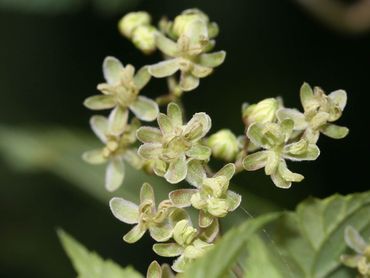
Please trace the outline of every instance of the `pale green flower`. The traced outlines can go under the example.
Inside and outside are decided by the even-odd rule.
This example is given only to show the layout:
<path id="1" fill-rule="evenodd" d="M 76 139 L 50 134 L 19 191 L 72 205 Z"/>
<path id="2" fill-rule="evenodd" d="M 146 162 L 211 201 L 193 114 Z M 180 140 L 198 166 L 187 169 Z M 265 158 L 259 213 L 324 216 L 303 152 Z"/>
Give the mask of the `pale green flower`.
<path id="1" fill-rule="evenodd" d="M 176 42 L 161 33 L 157 33 L 156 38 L 156 42 L 157 48 L 167 55 L 168 59 L 162 62 L 149 66 L 149 71 L 152 76 L 159 78 L 168 77 L 179 71 L 181 72 L 179 86 L 184 91 L 190 91 L 198 87 L 200 78 L 204 78 L 212 73 L 214 68 L 222 64 L 227 54 L 223 51 L 208 53 L 213 47 L 214 41 L 210 39 L 216 35 L 215 26 L 209 23 L 208 17 L 196 10 L 190 10 L 181 15 L 176 18 L 174 23 L 167 27 Z"/>
<path id="2" fill-rule="evenodd" d="M 199 233 L 198 233 L 197 229 L 193 228 L 189 220 L 183 220 L 176 223 L 173 232 L 173 238 L 175 242 L 171 243 L 160 243 L 152 245 L 155 252 L 157 254 L 164 257 L 175 257 L 179 256 L 172 265 L 172 269 L 177 272 L 181 273 L 185 270 L 188 265 L 196 259 L 202 257 L 213 245 L 202 240 L 198 237 Z"/>
<path id="3" fill-rule="evenodd" d="M 187 180 L 190 184 L 196 187 L 196 189 L 180 189 L 173 191 L 169 194 L 169 198 L 175 206 L 182 208 L 192 206 L 200 211 L 199 214 L 199 226 L 204 228 L 210 226 L 216 218 L 225 217 L 230 212 L 234 211 L 240 204 L 241 200 L 241 196 L 228 189 L 229 183 L 235 172 L 235 165 L 231 163 L 226 165 L 214 175 L 211 177 L 207 177 L 206 172 L 201 162 L 197 161 L 191 161 L 189 165 Z"/>
<path id="4" fill-rule="evenodd" d="M 224 160 L 229 162 L 235 160 L 237 155 L 239 151 L 239 145 L 240 147 L 239 141 L 235 135 L 231 131 L 227 129 L 222 129 L 209 137 L 206 142 L 208 146 L 212 149 L 212 155 L 216 158 Z"/>
<path id="5" fill-rule="evenodd" d="M 166 241 L 171 238 L 173 228 L 169 221 L 169 216 L 173 209 L 173 205 L 169 200 L 165 200 L 160 203 L 156 209 L 154 192 L 152 187 L 148 183 L 144 183 L 140 192 L 140 205 L 135 204 L 122 198 L 115 197 L 110 200 L 110 207 L 114 216 L 121 221 L 128 224 L 136 224 L 123 238 L 123 240 L 129 243 L 133 243 L 139 240 L 147 230 L 149 230 L 151 237 L 158 242 Z"/>
<path id="6" fill-rule="evenodd" d="M 188 162 L 192 160 L 200 160 L 204 161 L 208 160 L 211 154 L 211 148 L 200 144 L 200 140 L 207 134 L 211 127 L 211 119 L 206 113 L 196 113 L 187 124 L 183 124 L 182 112 L 179 106 L 174 103 L 170 103 L 167 108 L 167 115 L 161 113 L 158 117 L 158 122 L 160 129 L 151 127 L 142 127 L 137 130 L 137 138 L 144 144 L 139 147 L 138 153 L 142 158 L 153 162 L 153 170 L 159 176 L 163 176 L 169 183 L 178 183 L 186 178 L 188 167 Z"/>
<path id="7" fill-rule="evenodd" d="M 291 119 L 294 121 L 294 129 L 300 131 L 304 131 L 304 137 L 313 143 L 317 142 L 321 131 L 321 133 L 331 138 L 338 139 L 344 138 L 349 132 L 348 128 L 332 124 L 332 123 L 340 118 L 347 102 L 347 93 L 343 90 L 338 90 L 326 95 L 322 89 L 316 86 L 314 90 L 306 83 L 304 83 L 301 88 L 300 93 L 301 102 L 304 109 L 304 113 L 299 112 L 298 110 L 285 108 L 281 109 L 277 112 L 277 115 L 280 120 Z"/>
<path id="8" fill-rule="evenodd" d="M 270 175 L 275 185 L 281 188 L 289 188 L 292 182 L 300 182 L 304 177 L 299 174 L 291 172 L 287 167 L 285 160 L 286 159 L 294 161 L 303 161 L 314 160 L 319 156 L 320 152 L 317 146 L 313 143 L 309 143 L 306 139 L 302 139 L 297 142 L 288 143 L 293 131 L 294 123 L 292 119 L 285 119 L 280 124 L 274 123 L 269 123 L 262 124 L 257 122 L 248 127 L 247 133 L 247 137 L 257 146 L 263 149 L 263 150 L 246 156 L 243 161 L 243 165 L 246 170 L 251 171 L 257 170 L 264 167 L 266 175 Z"/>
<path id="9" fill-rule="evenodd" d="M 345 230 L 345 240 L 347 244 L 350 248 L 357 253 L 354 255 L 342 255 L 341 258 L 342 263 L 349 267 L 353 268 L 357 268 L 361 278 L 370 278 L 370 244 L 365 242 L 365 241 L 358 232 L 358 231 L 351 226 L 347 226 Z"/>
<path id="10" fill-rule="evenodd" d="M 150 79 L 147 67 L 142 67 L 135 75 L 135 68 L 131 65 L 123 66 L 120 61 L 113 57 L 107 57 L 104 61 L 103 66 L 103 70 L 106 83 L 100 84 L 98 86 L 98 90 L 102 91 L 102 95 L 91 96 L 85 100 L 84 105 L 90 109 L 95 110 L 113 109 L 110 116 L 118 118 L 117 122 L 122 121 L 122 116 L 128 113 L 128 109 L 132 111 L 137 118 L 144 121 L 153 121 L 157 116 L 159 112 L 158 105 L 152 100 L 146 97 L 139 95 L 141 89 L 147 84 Z M 124 127 L 121 125 L 117 125 L 117 133 L 121 133 Z"/>
<path id="11" fill-rule="evenodd" d="M 174 278 L 175 276 L 175 275 L 172 271 L 169 265 L 165 264 L 159 265 L 160 264 L 156 261 L 153 261 L 149 266 L 147 272 L 146 278 Z"/>
<path id="12" fill-rule="evenodd" d="M 84 160 L 92 164 L 100 164 L 108 162 L 105 179 L 105 186 L 108 191 L 114 191 L 122 184 L 125 176 L 124 160 L 130 163 L 134 167 L 141 168 L 142 160 L 137 154 L 133 145 L 136 141 L 136 132 L 139 126 L 139 122 L 137 120 L 133 120 L 129 126 L 127 123 L 127 113 L 122 123 L 124 131 L 123 131 L 117 135 L 115 125 L 115 117 L 111 117 L 108 119 L 103 116 L 93 116 L 90 121 L 91 128 L 99 139 L 106 145 L 102 148 L 86 152 L 82 155 Z"/>

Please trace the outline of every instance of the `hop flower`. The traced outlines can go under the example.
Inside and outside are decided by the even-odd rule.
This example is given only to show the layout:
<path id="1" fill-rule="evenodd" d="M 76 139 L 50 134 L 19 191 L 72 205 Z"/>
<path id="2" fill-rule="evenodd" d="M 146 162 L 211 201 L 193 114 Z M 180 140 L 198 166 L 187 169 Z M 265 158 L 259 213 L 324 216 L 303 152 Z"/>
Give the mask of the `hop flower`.
<path id="1" fill-rule="evenodd" d="M 266 175 L 270 175 L 275 185 L 281 188 L 289 188 L 292 182 L 300 182 L 304 177 L 299 174 L 291 172 L 287 167 L 285 160 L 286 159 L 294 161 L 314 160 L 319 156 L 320 152 L 318 148 L 315 144 L 311 143 L 304 139 L 288 144 L 287 143 L 291 136 L 293 131 L 294 123 L 292 119 L 285 119 L 280 124 L 274 123 L 268 123 L 262 124 L 257 122 L 248 127 L 247 136 L 255 145 L 264 149 L 255 153 L 246 156 L 243 161 L 243 165 L 246 170 L 251 171 L 257 170 L 264 167 Z"/>
<path id="2" fill-rule="evenodd" d="M 173 270 L 180 273 L 184 271 L 189 264 L 196 259 L 204 255 L 206 251 L 210 249 L 214 245 L 201 240 L 198 236 L 198 231 L 191 226 L 190 220 L 185 219 L 178 222 L 175 226 L 173 232 L 173 238 L 175 242 L 171 243 L 160 243 L 152 245 L 155 252 L 157 254 L 164 257 L 175 257 L 180 256 L 175 261 L 172 266 Z"/>
<path id="3" fill-rule="evenodd" d="M 152 238 L 159 242 L 166 241 L 171 238 L 173 228 L 170 224 L 168 219 L 170 214 L 173 210 L 173 204 L 168 200 L 162 201 L 156 209 L 154 192 L 152 187 L 148 183 L 144 183 L 141 188 L 140 195 L 140 205 L 135 204 L 122 198 L 115 197 L 110 200 L 110 207 L 114 216 L 121 221 L 128 224 L 136 224 L 123 238 L 123 240 L 129 243 L 133 243 L 139 240 L 148 229 Z"/>
<path id="4" fill-rule="evenodd" d="M 161 33 L 157 33 L 156 38 L 156 42 L 157 48 L 170 58 L 169 59 L 159 63 L 149 66 L 149 73 L 155 77 L 161 78 L 170 76 L 180 70 L 181 72 L 179 87 L 184 91 L 190 91 L 198 87 L 200 78 L 204 78 L 212 73 L 214 68 L 223 63 L 226 53 L 222 51 L 211 53 L 205 53 L 213 49 L 214 41 L 210 39 L 217 35 L 218 29 L 215 24 L 210 24 L 207 16 L 197 10 L 189 10 L 176 18 L 174 23 L 167 28 L 172 36 L 177 41 L 175 42 Z"/>
<path id="5" fill-rule="evenodd" d="M 239 142 L 235 135 L 229 130 L 227 129 L 222 129 L 209 137 L 207 141 L 207 145 L 212 149 L 212 155 L 217 158 L 220 159 L 227 161 L 233 161 L 236 157 L 238 153 L 239 149 Z"/>
<path id="6" fill-rule="evenodd" d="M 280 121 L 287 119 L 292 119 L 294 122 L 294 129 L 297 130 L 304 131 L 304 137 L 312 143 L 316 143 L 319 137 L 320 132 L 329 137 L 336 139 L 344 138 L 349 132 L 348 128 L 339 126 L 331 123 L 340 118 L 347 102 L 347 93 L 343 90 L 338 90 L 326 95 L 321 88 L 315 86 L 314 90 L 306 83 L 304 83 L 301 88 L 300 93 L 301 102 L 304 109 L 304 114 L 295 109 L 289 109 L 285 108 L 281 109 L 276 113 Z"/>
<path id="7" fill-rule="evenodd" d="M 348 246 L 357 253 L 354 255 L 342 255 L 341 258 L 342 263 L 349 267 L 353 268 L 357 268 L 360 275 L 364 278 L 370 277 L 370 244 L 367 244 L 358 232 L 351 226 L 347 226 L 345 230 L 345 240 Z"/>
<path id="8" fill-rule="evenodd" d="M 211 127 L 211 119 L 206 113 L 196 113 L 188 123 L 183 125 L 182 112 L 179 106 L 174 103 L 170 103 L 167 108 L 167 115 L 163 114 L 159 114 L 158 119 L 159 129 L 151 127 L 142 127 L 137 130 L 137 138 L 144 144 L 139 147 L 138 153 L 142 158 L 153 162 L 153 170 L 159 176 L 164 176 L 167 181 L 171 183 L 177 183 L 185 179 L 188 169 L 188 162 L 192 160 L 208 160 L 211 154 L 211 148 L 200 144 L 200 140 L 207 134 Z"/>
<path id="9" fill-rule="evenodd" d="M 124 132 L 117 134 L 113 117 L 107 118 L 103 116 L 93 116 L 90 121 L 91 127 L 97 136 L 105 145 L 103 148 L 86 152 L 82 155 L 84 160 L 92 164 L 100 164 L 108 162 L 108 165 L 106 171 L 105 186 L 108 191 L 114 191 L 122 184 L 125 174 L 124 160 L 128 162 L 136 168 L 141 168 L 142 160 L 136 153 L 136 149 L 132 147 L 136 140 L 136 132 L 139 125 L 138 120 L 133 120 L 129 126 L 127 123 L 127 115 L 123 122 Z"/>
<path id="10" fill-rule="evenodd" d="M 110 117 L 112 117 L 116 123 L 114 133 L 119 134 L 124 130 L 123 120 L 127 115 L 129 109 L 134 113 L 137 118 L 144 121 L 153 121 L 157 116 L 159 112 L 158 105 L 152 100 L 143 96 L 139 96 L 140 90 L 147 84 L 150 79 L 147 67 L 142 68 L 135 74 L 135 68 L 131 65 L 123 66 L 120 61 L 113 57 L 108 57 L 104 60 L 103 67 L 104 75 L 107 83 L 99 84 L 98 88 L 102 93 L 102 95 L 91 96 L 85 100 L 84 105 L 90 109 L 95 110 L 113 109 Z"/>
<path id="11" fill-rule="evenodd" d="M 169 194 L 169 198 L 175 206 L 182 208 L 192 206 L 200 210 L 199 217 L 199 226 L 203 228 L 210 226 L 216 218 L 224 217 L 230 212 L 234 211 L 240 204 L 241 200 L 241 196 L 228 189 L 230 180 L 233 176 L 235 172 L 235 165 L 231 163 L 227 164 L 212 177 L 207 177 L 206 173 L 202 164 L 198 161 L 192 161 L 189 165 L 189 169 L 187 179 L 189 183 L 196 187 L 196 189 L 181 189 L 173 191 Z"/>

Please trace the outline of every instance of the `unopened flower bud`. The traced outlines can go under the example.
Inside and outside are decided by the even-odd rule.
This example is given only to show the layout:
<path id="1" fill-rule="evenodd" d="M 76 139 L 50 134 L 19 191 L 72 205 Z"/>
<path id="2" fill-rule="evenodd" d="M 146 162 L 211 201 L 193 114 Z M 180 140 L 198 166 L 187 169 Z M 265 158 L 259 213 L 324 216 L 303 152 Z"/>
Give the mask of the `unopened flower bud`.
<path id="1" fill-rule="evenodd" d="M 132 40 L 135 46 L 142 51 L 147 54 L 153 52 L 156 48 L 155 38 L 156 30 L 157 29 L 152 26 L 148 25 L 141 25 L 143 26 L 139 26 L 133 31 L 132 36 Z"/>
<path id="2" fill-rule="evenodd" d="M 133 34 L 133 32 L 137 27 L 145 25 L 149 25 L 151 21 L 151 18 L 149 14 L 145 12 L 139 11 L 141 12 L 133 12 L 129 13 L 126 15 L 119 21 L 118 26 L 120 32 L 125 36 L 129 38 L 131 38 Z"/>
<path id="3" fill-rule="evenodd" d="M 210 137 L 207 142 L 208 146 L 212 149 L 212 155 L 217 158 L 220 159 L 227 161 L 233 161 L 235 158 L 238 152 L 239 148 L 238 149 L 239 144 L 238 140 L 234 134 L 229 130 L 225 129 L 219 131 L 211 136 Z"/>
<path id="4" fill-rule="evenodd" d="M 275 115 L 277 110 L 279 107 L 279 102 L 277 99 L 273 98 L 269 98 L 259 102 L 256 104 L 251 105 L 243 107 L 242 116 L 244 120 L 244 122 L 248 124 L 249 125 L 255 122 L 264 123 L 271 122 L 275 119 Z"/>
<path id="5" fill-rule="evenodd" d="M 209 20 L 207 16 L 202 12 L 200 10 L 194 9 L 190 9 L 192 10 L 187 10 L 185 11 L 180 15 L 176 17 L 173 24 L 172 31 L 175 36 L 180 37 L 194 21 L 199 20 L 203 21 L 206 24 L 208 24 Z"/>

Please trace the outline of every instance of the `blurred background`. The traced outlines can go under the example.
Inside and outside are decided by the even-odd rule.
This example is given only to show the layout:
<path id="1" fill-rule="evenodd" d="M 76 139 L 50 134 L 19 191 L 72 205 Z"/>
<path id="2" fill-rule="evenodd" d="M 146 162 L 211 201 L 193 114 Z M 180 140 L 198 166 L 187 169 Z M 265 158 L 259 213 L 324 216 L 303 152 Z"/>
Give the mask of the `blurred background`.
<path id="1" fill-rule="evenodd" d="M 54 229 L 62 227 L 91 249 L 124 265 L 130 264 L 143 272 L 154 257 L 148 236 L 134 247 L 123 243 L 121 236 L 130 228 L 112 217 L 107 204 L 111 196 L 122 196 L 136 201 L 140 184 L 145 180 L 151 181 L 162 197 L 171 188 L 158 179 L 130 170 L 123 190 L 113 194 L 105 193 L 103 187 L 103 169 L 85 164 L 80 159 L 81 153 L 99 144 L 89 130 L 88 121 L 91 113 L 81 105 L 86 97 L 96 93 L 96 84 L 102 81 L 101 64 L 105 56 L 112 55 L 137 67 L 157 61 L 160 55 L 144 56 L 128 41 L 120 36 L 117 30 L 117 21 L 126 12 L 136 10 L 148 10 L 157 22 L 163 14 L 172 18 L 184 9 L 197 7 L 205 11 L 222 28 L 216 44 L 218 50 L 224 49 L 228 53 L 226 61 L 212 76 L 203 80 L 197 90 L 186 95 L 184 100 L 190 114 L 199 111 L 206 111 L 213 119 L 213 132 L 227 126 L 239 135 L 244 131 L 239 117 L 242 102 L 256 102 L 267 97 L 282 96 L 287 107 L 299 107 L 299 88 L 304 80 L 329 92 L 339 88 L 347 90 L 349 99 L 345 112 L 339 123 L 350 127 L 350 135 L 341 142 L 322 137 L 319 142 L 322 153 L 315 163 L 291 163 L 291 168 L 305 175 L 305 180 L 286 191 L 277 189 L 261 171 L 240 174 L 235 180 L 234 190 L 244 195 L 243 207 L 255 215 L 279 209 L 291 209 L 308 196 L 325 197 L 338 192 L 344 194 L 368 190 L 368 161 L 362 158 L 370 155 L 368 142 L 369 110 L 366 98 L 369 92 L 370 62 L 370 1 L 302 0 L 269 1 L 265 0 L 221 1 L 199 0 L 156 1 L 140 0 L 0 0 L 0 86 L 1 98 L 0 121 L 0 209 L 1 217 L 0 240 L 0 277 L 74 277 L 74 272 L 57 239 Z M 165 92 L 165 80 L 154 80 L 142 93 L 155 98 Z M 247 219 L 247 215 L 240 210 L 234 213 L 233 219 Z"/>

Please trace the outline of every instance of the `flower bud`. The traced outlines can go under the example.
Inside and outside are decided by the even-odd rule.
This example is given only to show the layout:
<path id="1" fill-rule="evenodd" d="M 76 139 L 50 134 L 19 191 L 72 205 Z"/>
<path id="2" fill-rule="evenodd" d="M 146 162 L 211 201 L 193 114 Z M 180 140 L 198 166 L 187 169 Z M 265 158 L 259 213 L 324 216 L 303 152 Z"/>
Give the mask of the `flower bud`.
<path id="1" fill-rule="evenodd" d="M 199 10 L 195 9 L 191 9 L 185 11 L 180 15 L 175 18 L 172 28 L 172 31 L 175 36 L 179 37 L 185 32 L 186 32 L 189 27 L 194 21 L 199 20 L 203 21 L 206 24 L 208 24 L 209 20 L 207 16 L 202 12 Z"/>
<path id="2" fill-rule="evenodd" d="M 227 190 L 229 183 L 228 179 L 224 176 L 216 176 L 218 177 L 211 178 L 207 178 L 203 180 L 203 184 L 204 188 L 208 191 L 210 191 L 209 194 L 215 197 L 221 197 L 222 194 Z"/>
<path id="3" fill-rule="evenodd" d="M 221 199 L 213 198 L 208 200 L 207 212 L 216 217 L 225 217 L 228 212 L 228 204 L 225 200 Z"/>
<path id="4" fill-rule="evenodd" d="M 138 27 L 144 25 L 149 25 L 151 21 L 151 18 L 149 14 L 145 12 L 139 11 L 141 12 L 133 12 L 129 13 L 126 15 L 119 21 L 118 26 L 120 32 L 125 36 L 129 38 L 131 38 L 133 34 L 133 31 Z"/>
<path id="5" fill-rule="evenodd" d="M 273 98 L 269 98 L 259 102 L 256 104 L 251 105 L 243 107 L 242 112 L 242 116 L 244 120 L 244 122 L 248 124 L 249 125 L 255 122 L 264 123 L 268 122 L 272 122 L 275 118 L 275 116 L 276 112 L 279 107 L 279 102 L 277 99 Z"/>
<path id="6" fill-rule="evenodd" d="M 239 145 L 238 140 L 234 134 L 229 130 L 225 129 L 223 129 L 214 134 L 208 139 L 207 144 L 212 150 L 212 155 L 216 158 L 221 159 L 226 161 L 230 161 L 234 160 L 237 154 L 239 149 L 238 147 Z"/>
<path id="7" fill-rule="evenodd" d="M 133 31 L 132 36 L 132 40 L 135 46 L 142 51 L 147 54 L 149 54 L 155 50 L 156 48 L 155 38 L 156 30 L 157 29 L 152 26 L 146 25 L 141 25 L 143 26 L 139 26 Z"/>
<path id="8" fill-rule="evenodd" d="M 182 246 L 191 244 L 191 242 L 195 239 L 197 232 L 197 230 L 190 225 L 188 220 L 180 220 L 175 226 L 173 232 L 173 236 L 176 242 Z"/>

